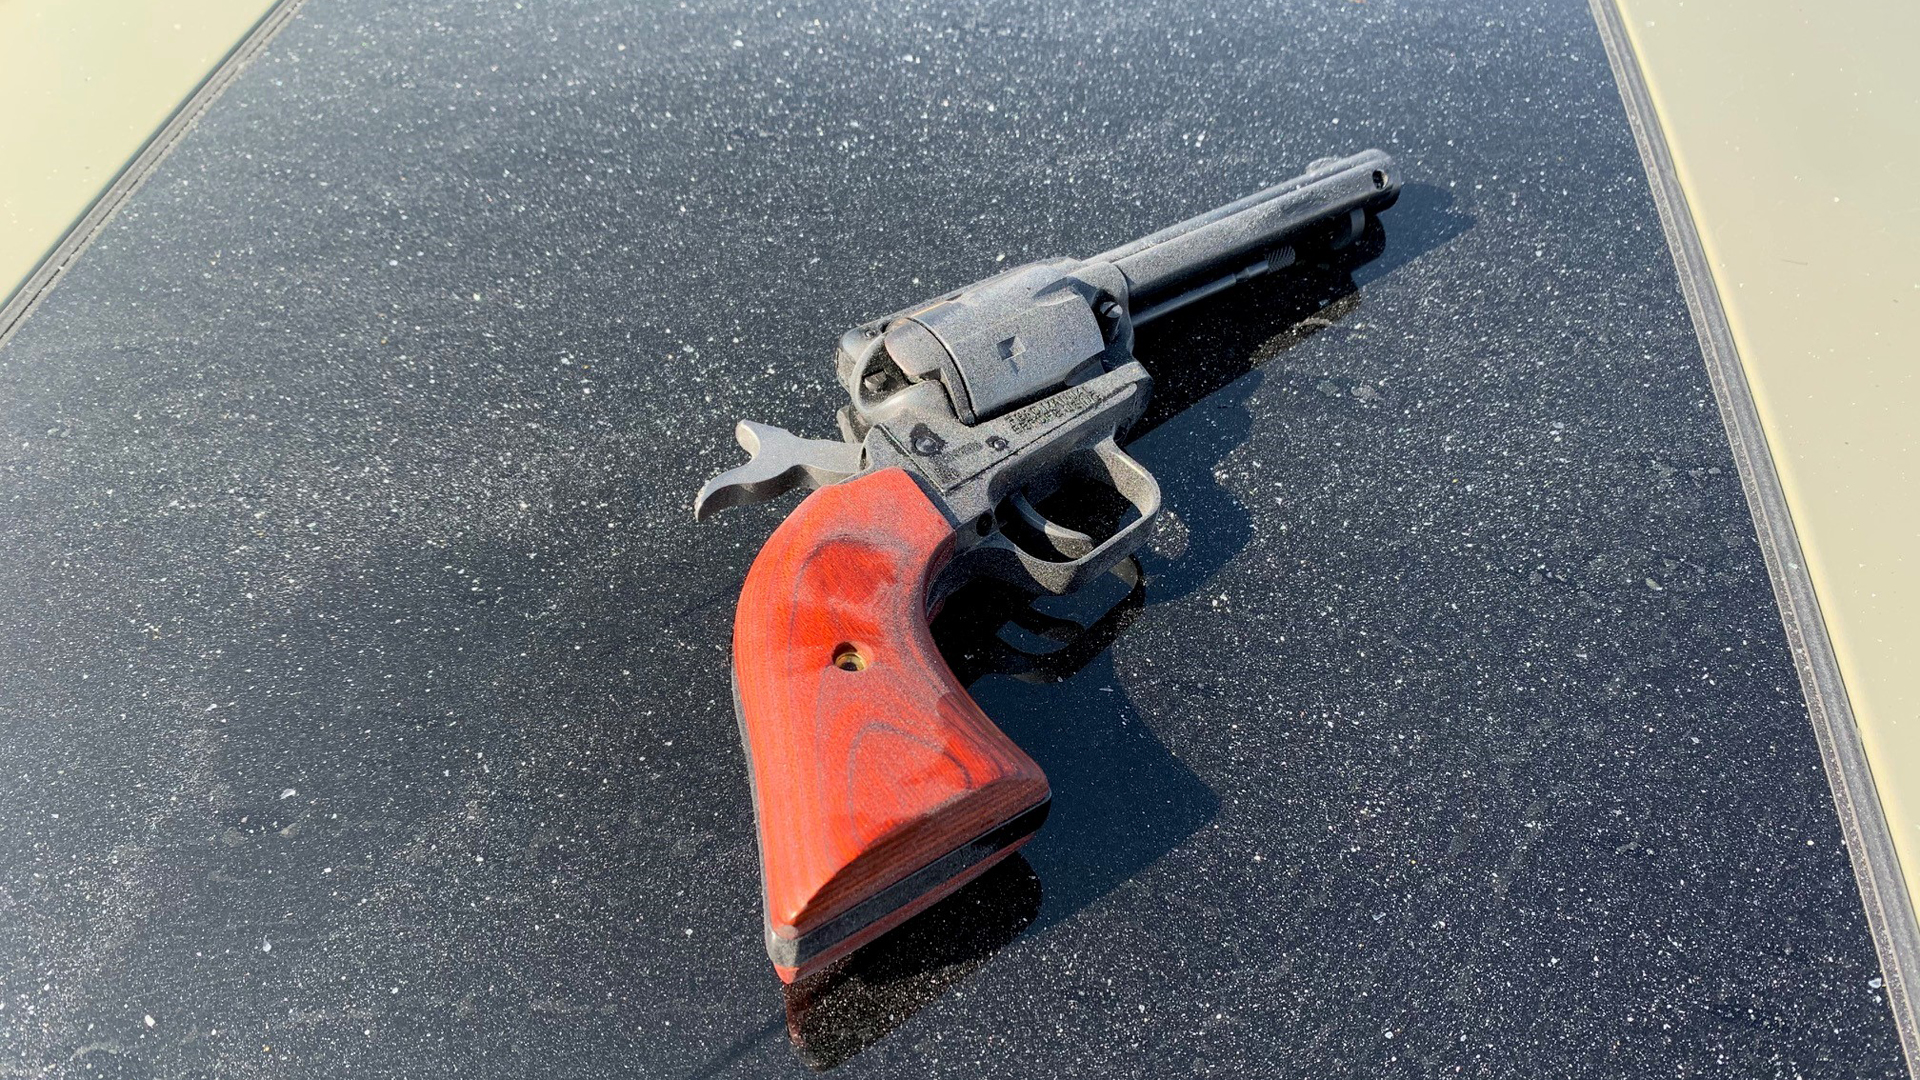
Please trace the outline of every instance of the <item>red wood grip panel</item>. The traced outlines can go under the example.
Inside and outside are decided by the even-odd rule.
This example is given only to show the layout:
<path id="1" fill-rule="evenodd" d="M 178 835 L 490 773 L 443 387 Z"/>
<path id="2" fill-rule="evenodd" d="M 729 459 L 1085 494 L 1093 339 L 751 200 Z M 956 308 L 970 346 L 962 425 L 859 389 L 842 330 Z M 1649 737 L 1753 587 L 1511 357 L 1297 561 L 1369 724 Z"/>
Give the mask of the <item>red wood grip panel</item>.
<path id="1" fill-rule="evenodd" d="M 926 600 L 931 580 L 952 555 L 953 527 L 905 471 L 895 467 L 814 492 L 777 528 L 749 570 L 736 616 L 733 670 L 740 721 L 752 773 L 765 891 L 769 954 L 786 980 L 843 955 L 979 873 L 1031 834 L 1049 798 L 1042 770 L 987 719 L 958 684 L 935 648 L 927 623 Z"/>

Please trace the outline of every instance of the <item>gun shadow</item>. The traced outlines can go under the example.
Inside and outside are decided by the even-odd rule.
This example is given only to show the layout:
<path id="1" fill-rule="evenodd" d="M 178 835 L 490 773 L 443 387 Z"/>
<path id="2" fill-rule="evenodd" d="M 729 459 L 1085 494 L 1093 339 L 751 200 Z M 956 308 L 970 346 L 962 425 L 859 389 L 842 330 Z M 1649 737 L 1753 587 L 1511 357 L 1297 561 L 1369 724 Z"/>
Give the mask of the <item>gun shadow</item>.
<path id="1" fill-rule="evenodd" d="M 787 990 L 787 1033 L 803 1059 L 815 1069 L 831 1069 L 872 1045 L 974 972 L 1026 930 L 1064 921 L 1160 859 L 1215 817 L 1221 804 L 1212 789 L 1168 751 L 1119 685 L 1110 647 L 1150 605 L 1183 597 L 1204 584 L 1252 539 L 1250 515 L 1215 478 L 1216 467 L 1253 431 L 1248 401 L 1261 388 L 1261 368 L 1308 338 L 1349 321 L 1362 306 L 1354 271 L 1379 259 L 1376 271 L 1393 270 L 1465 231 L 1473 219 L 1450 212 L 1451 196 L 1427 185 L 1411 185 L 1402 192 L 1394 258 L 1384 259 L 1386 233 L 1378 220 L 1340 251 L 1312 253 L 1288 273 L 1253 280 L 1221 300 L 1201 301 L 1140 330 L 1135 351 L 1157 380 L 1148 411 L 1132 431 L 1129 449 L 1158 477 L 1170 514 L 1155 542 L 1109 577 L 1073 596 L 1033 598 L 989 581 L 968 585 L 951 596 L 932 625 L 943 656 L 986 713 L 1046 770 L 1054 796 L 1048 824 L 1025 850 L 880 940 Z M 1146 438 L 1179 418 L 1180 438 Z"/>
<path id="2" fill-rule="evenodd" d="M 786 1024 L 790 1040 L 804 1062 L 819 1072 L 833 1068 L 866 1049 L 970 975 L 1032 923 L 1042 904 L 1040 877 L 1020 854 L 1016 852 L 964 887 L 879 940 L 828 969 L 790 985 L 786 991 Z"/>

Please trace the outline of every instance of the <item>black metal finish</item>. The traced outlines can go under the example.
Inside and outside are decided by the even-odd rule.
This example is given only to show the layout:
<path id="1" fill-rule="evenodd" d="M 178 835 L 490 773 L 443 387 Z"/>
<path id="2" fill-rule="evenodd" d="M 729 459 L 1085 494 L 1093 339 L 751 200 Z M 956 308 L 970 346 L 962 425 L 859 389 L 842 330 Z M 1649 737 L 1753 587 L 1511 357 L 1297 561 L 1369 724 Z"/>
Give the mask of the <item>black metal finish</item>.
<path id="1" fill-rule="evenodd" d="M 846 1077 L 1897 1075 L 1899 1063 L 1853 881 L 1714 402 L 1599 40 L 1581 4 L 1156 6 L 391 5 L 309 0 L 0 352 L 0 1057 L 25 1075 L 806 1076 L 787 1032 Z M 844 397 L 818 360 L 841 328 L 1051 251 L 1094 251 L 1246 192 L 1332 146 L 1385 146 L 1416 181 L 1354 255 L 1164 315 L 1136 343 L 1157 384 L 1129 451 L 1159 476 L 1171 515 L 1146 553 L 1141 593 L 1037 687 L 981 661 L 1005 640 L 1039 652 L 1059 627 L 1035 616 L 941 630 L 982 704 L 1049 772 L 1053 815 L 1016 862 L 937 915 L 971 928 L 964 951 L 918 926 L 787 1006 L 759 954 L 751 810 L 730 715 L 725 654 L 737 581 L 783 505 L 694 526 L 684 494 L 736 455 L 724 425 L 741 414 L 803 428 Z"/>

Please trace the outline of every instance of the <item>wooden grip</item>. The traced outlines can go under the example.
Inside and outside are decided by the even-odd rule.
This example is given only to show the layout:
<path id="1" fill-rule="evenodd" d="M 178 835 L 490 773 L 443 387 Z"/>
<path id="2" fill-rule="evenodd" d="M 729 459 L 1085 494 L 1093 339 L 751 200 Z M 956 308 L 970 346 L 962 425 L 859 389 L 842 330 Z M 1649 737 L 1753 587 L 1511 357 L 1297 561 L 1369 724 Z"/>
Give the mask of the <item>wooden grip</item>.
<path id="1" fill-rule="evenodd" d="M 953 527 L 905 471 L 894 467 L 814 492 L 775 531 L 748 572 L 734 624 L 734 677 L 738 712 L 752 776 L 765 892 L 768 948 L 779 974 L 788 980 L 856 948 L 983 871 L 1029 836 L 1043 815 L 1050 791 L 1041 769 L 986 718 L 947 669 L 928 630 L 926 604 L 930 582 L 953 554 Z"/>

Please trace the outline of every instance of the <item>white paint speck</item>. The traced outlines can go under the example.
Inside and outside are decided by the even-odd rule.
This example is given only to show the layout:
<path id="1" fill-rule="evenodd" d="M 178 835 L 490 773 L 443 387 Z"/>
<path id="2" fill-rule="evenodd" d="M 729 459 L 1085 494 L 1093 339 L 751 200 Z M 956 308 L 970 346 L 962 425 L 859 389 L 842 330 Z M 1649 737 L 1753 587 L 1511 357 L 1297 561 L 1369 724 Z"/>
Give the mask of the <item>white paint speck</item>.
<path id="1" fill-rule="evenodd" d="M 156 1021 L 154 1017 L 149 1014 L 147 1015 L 143 1015 L 143 1022 L 146 1027 L 151 1029 L 156 1026 Z"/>

